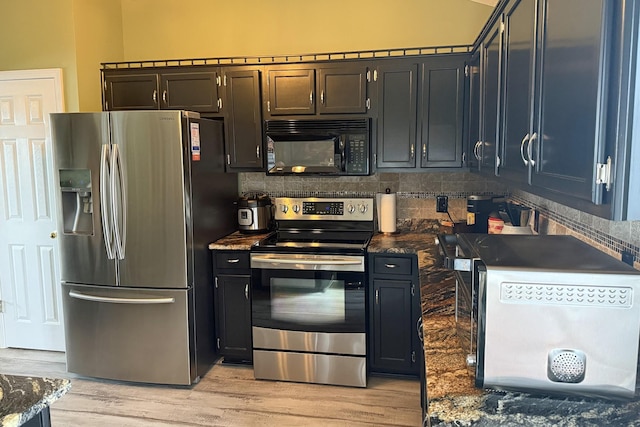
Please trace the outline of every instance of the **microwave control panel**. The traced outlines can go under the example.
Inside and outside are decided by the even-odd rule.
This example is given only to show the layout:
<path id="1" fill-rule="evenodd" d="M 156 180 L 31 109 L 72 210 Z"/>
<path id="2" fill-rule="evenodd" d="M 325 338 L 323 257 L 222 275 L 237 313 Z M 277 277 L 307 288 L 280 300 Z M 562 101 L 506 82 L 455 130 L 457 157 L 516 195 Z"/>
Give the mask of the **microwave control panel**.
<path id="1" fill-rule="evenodd" d="M 366 134 L 347 134 L 346 155 L 346 173 L 356 175 L 365 175 L 369 173 L 369 145 Z"/>

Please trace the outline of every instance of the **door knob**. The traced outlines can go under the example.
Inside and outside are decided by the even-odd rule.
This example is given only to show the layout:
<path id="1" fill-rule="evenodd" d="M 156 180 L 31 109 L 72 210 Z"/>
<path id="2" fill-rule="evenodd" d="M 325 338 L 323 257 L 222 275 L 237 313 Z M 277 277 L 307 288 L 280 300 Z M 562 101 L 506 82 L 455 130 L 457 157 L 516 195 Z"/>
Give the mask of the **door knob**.
<path id="1" fill-rule="evenodd" d="M 51 232 L 50 234 L 50 238 L 53 239 L 57 238 L 57 232 L 53 231 L 55 232 Z"/>

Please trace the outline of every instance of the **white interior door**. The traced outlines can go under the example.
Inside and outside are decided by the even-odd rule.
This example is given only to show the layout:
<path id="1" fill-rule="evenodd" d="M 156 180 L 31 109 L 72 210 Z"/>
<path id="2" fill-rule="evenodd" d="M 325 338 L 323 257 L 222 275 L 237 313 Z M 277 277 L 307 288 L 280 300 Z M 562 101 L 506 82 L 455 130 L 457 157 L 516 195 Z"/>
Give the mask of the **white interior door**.
<path id="1" fill-rule="evenodd" d="M 64 332 L 59 265 L 59 250 L 56 237 L 57 216 L 52 143 L 50 132 L 49 113 L 64 111 L 61 70 L 57 69 L 16 71 L 0 72 L 0 300 L 2 304 L 0 312 L 0 347 L 12 347 L 64 351 Z"/>

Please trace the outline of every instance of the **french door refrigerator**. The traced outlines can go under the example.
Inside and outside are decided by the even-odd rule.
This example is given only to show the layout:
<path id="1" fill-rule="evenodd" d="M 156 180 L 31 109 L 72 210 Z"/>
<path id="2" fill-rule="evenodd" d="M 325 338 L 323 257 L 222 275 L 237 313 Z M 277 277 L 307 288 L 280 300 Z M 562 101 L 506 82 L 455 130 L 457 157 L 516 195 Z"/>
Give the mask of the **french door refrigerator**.
<path id="1" fill-rule="evenodd" d="M 51 114 L 51 121 L 60 194 L 59 233 L 61 252 L 61 271 L 68 371 L 85 376 L 149 383 L 189 385 L 198 381 L 216 360 L 211 257 L 207 247 L 210 242 L 236 230 L 234 201 L 237 197 L 237 175 L 224 173 L 223 136 L 222 123 L 200 118 L 196 112 L 168 111 L 151 111 Z"/>

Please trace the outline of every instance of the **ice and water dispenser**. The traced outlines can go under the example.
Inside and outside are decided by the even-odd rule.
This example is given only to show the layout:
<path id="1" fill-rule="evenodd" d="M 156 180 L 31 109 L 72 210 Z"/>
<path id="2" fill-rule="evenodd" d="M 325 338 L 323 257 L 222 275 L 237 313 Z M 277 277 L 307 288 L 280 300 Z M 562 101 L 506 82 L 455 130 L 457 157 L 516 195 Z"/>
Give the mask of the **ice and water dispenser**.
<path id="1" fill-rule="evenodd" d="M 61 169 L 59 172 L 59 179 L 62 205 L 63 227 L 64 234 L 87 235 L 93 235 L 93 206 L 91 180 L 91 170 L 76 169 L 68 170 Z"/>

